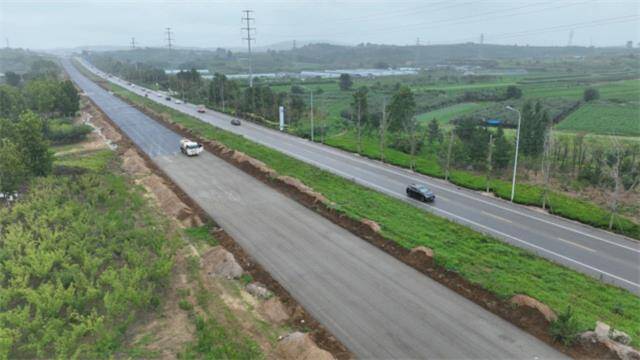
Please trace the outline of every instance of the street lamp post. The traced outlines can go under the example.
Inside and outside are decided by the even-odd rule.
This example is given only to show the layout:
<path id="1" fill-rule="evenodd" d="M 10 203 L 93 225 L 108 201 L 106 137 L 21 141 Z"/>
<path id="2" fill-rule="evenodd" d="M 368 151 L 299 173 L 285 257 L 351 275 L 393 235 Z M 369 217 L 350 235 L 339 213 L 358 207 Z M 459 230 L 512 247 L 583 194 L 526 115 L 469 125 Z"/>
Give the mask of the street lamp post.
<path id="1" fill-rule="evenodd" d="M 513 174 L 512 181 L 512 185 L 511 196 L 510 201 L 513 202 L 515 194 L 515 186 L 516 180 L 517 166 L 519 146 L 520 129 L 521 121 L 521 112 L 518 110 L 510 106 L 506 106 L 506 109 L 509 110 L 516 112 L 518 115 L 518 122 L 516 138 L 516 149 L 515 154 Z"/>

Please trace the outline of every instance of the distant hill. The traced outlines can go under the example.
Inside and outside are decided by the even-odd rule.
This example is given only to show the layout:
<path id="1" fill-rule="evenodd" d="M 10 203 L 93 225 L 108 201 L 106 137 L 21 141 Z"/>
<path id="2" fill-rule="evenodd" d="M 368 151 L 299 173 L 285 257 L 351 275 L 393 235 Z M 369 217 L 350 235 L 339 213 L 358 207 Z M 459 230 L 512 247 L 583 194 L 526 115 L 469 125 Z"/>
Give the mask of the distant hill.
<path id="1" fill-rule="evenodd" d="M 498 60 L 513 59 L 524 59 L 541 60 L 549 58 L 575 58 L 591 56 L 618 54 L 622 55 L 631 53 L 638 55 L 639 49 L 581 47 L 577 46 L 567 47 L 544 47 L 505 45 L 477 44 L 473 43 L 445 45 L 407 46 L 364 44 L 354 46 L 340 45 L 325 43 L 308 43 L 292 49 L 292 41 L 269 45 L 264 52 L 257 52 L 252 55 L 254 72 L 291 71 L 324 69 L 423 66 L 439 64 L 477 64 L 489 67 L 494 66 Z M 161 68 L 204 68 L 225 73 L 244 72 L 248 69 L 247 55 L 244 49 L 237 51 L 222 49 L 186 49 L 145 48 L 143 49 L 99 52 L 93 56 L 107 56 L 122 61 L 148 63 Z"/>

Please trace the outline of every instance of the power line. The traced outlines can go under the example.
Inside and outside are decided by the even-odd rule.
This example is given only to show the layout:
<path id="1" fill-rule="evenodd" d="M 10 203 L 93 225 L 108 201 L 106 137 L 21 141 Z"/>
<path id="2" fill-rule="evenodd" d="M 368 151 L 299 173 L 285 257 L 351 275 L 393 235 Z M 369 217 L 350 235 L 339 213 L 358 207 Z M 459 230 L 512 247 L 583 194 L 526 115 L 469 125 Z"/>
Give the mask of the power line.
<path id="1" fill-rule="evenodd" d="M 167 37 L 166 38 L 167 42 L 167 46 L 170 51 L 172 48 L 172 40 L 174 40 L 172 37 L 172 35 L 171 28 L 169 27 L 166 28 L 166 33 Z"/>
<path id="2" fill-rule="evenodd" d="M 255 31 L 255 27 L 251 27 L 251 21 L 255 21 L 255 18 L 251 17 L 252 10 L 243 10 L 244 16 L 241 20 L 245 22 L 245 27 L 240 28 L 246 31 L 246 37 L 242 39 L 247 40 L 248 50 L 249 76 L 249 86 L 252 87 L 253 85 L 252 62 L 251 55 L 251 42 L 256 40 L 255 39 L 250 32 Z"/>

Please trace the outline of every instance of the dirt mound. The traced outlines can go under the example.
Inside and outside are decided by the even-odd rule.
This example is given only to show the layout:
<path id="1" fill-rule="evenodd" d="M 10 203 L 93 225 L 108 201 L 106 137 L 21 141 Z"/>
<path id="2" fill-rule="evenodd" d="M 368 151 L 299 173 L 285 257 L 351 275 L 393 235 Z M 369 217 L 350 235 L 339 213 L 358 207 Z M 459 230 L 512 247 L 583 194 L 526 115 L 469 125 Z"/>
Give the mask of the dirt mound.
<path id="1" fill-rule="evenodd" d="M 366 219 L 361 220 L 361 221 L 365 226 L 369 227 L 372 231 L 376 233 L 380 233 L 381 229 L 380 225 L 376 222 L 372 220 Z"/>
<path id="2" fill-rule="evenodd" d="M 535 299 L 525 295 L 515 295 L 510 299 L 510 303 L 519 307 L 525 307 L 533 309 L 540 313 L 544 317 L 546 321 L 550 323 L 557 320 L 557 315 L 548 306 L 541 302 Z"/>
<path id="3" fill-rule="evenodd" d="M 278 324 L 283 324 L 287 322 L 290 317 L 283 303 L 276 297 L 272 297 L 261 304 L 259 311 L 268 321 Z"/>
<path id="4" fill-rule="evenodd" d="M 431 267 L 434 263 L 434 251 L 430 248 L 423 246 L 419 246 L 411 249 L 409 256 L 411 262 L 414 266 L 423 267 Z"/>
<path id="5" fill-rule="evenodd" d="M 245 167 L 249 167 L 251 171 L 256 171 L 262 175 L 270 177 L 277 177 L 277 172 L 269 167 L 261 161 L 248 156 L 244 152 L 234 151 L 231 159 L 239 165 Z"/>
<path id="6" fill-rule="evenodd" d="M 230 279 L 234 279 L 238 278 L 242 275 L 243 271 L 242 267 L 237 262 L 235 258 L 231 253 L 220 246 L 212 248 L 202 256 L 202 263 L 204 271 L 209 275 L 214 276 L 218 276 Z"/>
<path id="7" fill-rule="evenodd" d="M 280 341 L 277 346 L 276 351 L 280 358 L 286 360 L 328 360 L 335 358 L 328 352 L 319 348 L 310 337 L 307 333 L 295 332 L 288 335 L 281 340 Z"/>
<path id="8" fill-rule="evenodd" d="M 122 167 L 128 174 L 135 176 L 142 176 L 150 174 L 150 171 L 147 167 L 143 158 L 139 156 L 135 149 L 130 148 L 124 152 L 122 156 L 123 160 Z"/>
<path id="9" fill-rule="evenodd" d="M 169 216 L 178 220 L 181 225 L 186 227 L 201 226 L 203 221 L 185 204 L 179 198 L 164 182 L 158 175 L 151 175 L 139 180 L 139 181 L 149 193 L 153 194 L 163 212 Z"/>
<path id="10" fill-rule="evenodd" d="M 306 185 L 299 180 L 295 178 L 287 176 L 280 176 L 276 178 L 284 184 L 305 195 L 313 199 L 314 203 L 321 203 L 325 204 L 329 203 L 325 196 L 315 191 L 311 188 Z"/>

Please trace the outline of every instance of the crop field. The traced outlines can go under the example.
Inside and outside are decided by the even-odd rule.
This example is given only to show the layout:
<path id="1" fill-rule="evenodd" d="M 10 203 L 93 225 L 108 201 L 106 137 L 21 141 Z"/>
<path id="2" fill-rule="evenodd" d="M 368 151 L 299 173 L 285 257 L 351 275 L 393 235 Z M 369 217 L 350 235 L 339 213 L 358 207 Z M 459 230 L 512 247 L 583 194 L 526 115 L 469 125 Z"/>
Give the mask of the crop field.
<path id="1" fill-rule="evenodd" d="M 600 102 L 586 104 L 570 115 L 556 126 L 557 130 L 592 133 L 608 135 L 640 136 L 640 109 L 637 105 L 629 103 L 625 104 L 620 104 Z"/>
<path id="2" fill-rule="evenodd" d="M 440 109 L 424 113 L 417 116 L 417 120 L 421 122 L 429 122 L 434 118 L 442 125 L 448 124 L 452 119 L 468 114 L 476 110 L 486 107 L 488 105 L 481 103 L 460 103 Z"/>
<path id="3" fill-rule="evenodd" d="M 543 98 L 560 97 L 577 100 L 581 99 L 586 88 L 593 87 L 599 90 L 601 98 L 611 100 L 616 99 L 622 101 L 640 101 L 640 80 L 622 80 L 624 81 L 604 82 L 591 85 L 579 84 L 569 82 L 563 83 L 555 83 L 527 84 L 522 86 L 524 98 Z"/>

